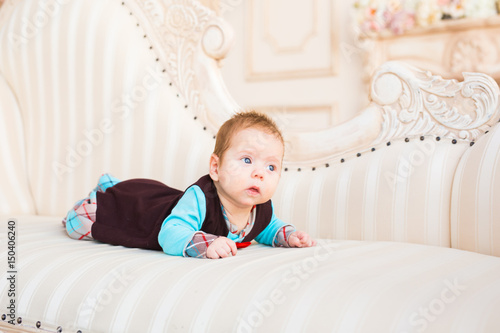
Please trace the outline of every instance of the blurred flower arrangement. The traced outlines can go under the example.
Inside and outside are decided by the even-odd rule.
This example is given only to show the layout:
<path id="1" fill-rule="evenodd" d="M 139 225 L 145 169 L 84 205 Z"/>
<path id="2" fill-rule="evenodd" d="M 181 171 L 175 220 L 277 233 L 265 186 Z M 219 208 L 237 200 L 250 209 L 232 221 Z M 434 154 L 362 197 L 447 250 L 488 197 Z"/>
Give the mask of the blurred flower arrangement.
<path id="1" fill-rule="evenodd" d="M 415 27 L 425 27 L 434 24 L 439 21 L 450 19 L 474 18 L 498 15 L 500 8 L 500 0 L 358 0 L 354 3 L 356 19 L 357 23 L 362 33 L 370 35 L 384 32 L 388 32 L 392 34 L 401 34 Z"/>

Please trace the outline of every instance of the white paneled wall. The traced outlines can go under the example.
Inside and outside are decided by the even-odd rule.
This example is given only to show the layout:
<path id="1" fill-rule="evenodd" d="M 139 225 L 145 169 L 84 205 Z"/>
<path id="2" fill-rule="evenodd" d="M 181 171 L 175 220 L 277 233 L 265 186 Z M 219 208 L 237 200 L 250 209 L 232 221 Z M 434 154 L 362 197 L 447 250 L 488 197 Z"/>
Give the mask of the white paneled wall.
<path id="1" fill-rule="evenodd" d="M 230 93 L 243 108 L 256 108 L 273 115 L 281 126 L 289 131 L 311 131 L 328 128 L 352 118 L 369 102 L 362 75 L 362 51 L 355 46 L 351 12 L 353 1 L 325 0 L 220 0 L 220 15 L 229 22 L 234 29 L 235 37 L 234 45 L 223 63 L 222 72 Z"/>

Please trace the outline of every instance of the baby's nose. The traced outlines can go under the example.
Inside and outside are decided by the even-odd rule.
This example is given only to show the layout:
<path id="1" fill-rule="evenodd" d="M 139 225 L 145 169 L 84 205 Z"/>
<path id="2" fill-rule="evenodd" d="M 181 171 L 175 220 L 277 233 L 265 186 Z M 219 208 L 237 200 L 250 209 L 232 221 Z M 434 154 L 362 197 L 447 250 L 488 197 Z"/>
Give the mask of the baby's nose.
<path id="1" fill-rule="evenodd" d="M 262 179 L 264 175 L 264 173 L 262 169 L 260 168 L 255 168 L 252 175 L 254 178 L 258 178 Z"/>

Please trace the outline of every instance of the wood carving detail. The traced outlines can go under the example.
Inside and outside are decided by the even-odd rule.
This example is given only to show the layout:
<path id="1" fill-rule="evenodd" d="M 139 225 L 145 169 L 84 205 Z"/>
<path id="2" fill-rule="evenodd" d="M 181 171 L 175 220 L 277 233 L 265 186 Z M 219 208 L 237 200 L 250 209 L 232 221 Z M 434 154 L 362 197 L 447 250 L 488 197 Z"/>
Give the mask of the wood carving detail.
<path id="1" fill-rule="evenodd" d="M 490 66 L 494 65 L 497 58 L 497 49 L 495 46 L 495 41 L 486 34 L 485 36 L 475 35 L 462 36 L 451 44 L 449 53 L 450 55 L 449 69 L 451 73 L 459 74 L 465 71 L 477 71 L 482 72 L 487 71 Z"/>
<path id="2" fill-rule="evenodd" d="M 384 119 L 381 132 L 375 143 L 387 141 L 392 139 L 418 135 L 432 135 L 449 138 L 470 141 L 474 141 L 490 127 L 492 122 L 498 120 L 499 116 L 498 97 L 500 91 L 495 81 L 487 75 L 479 73 L 464 73 L 464 81 L 446 80 L 441 77 L 405 64 L 397 62 L 387 62 L 375 72 L 371 89 L 371 98 L 374 104 L 380 108 Z"/>
<path id="3" fill-rule="evenodd" d="M 212 21 L 216 19 L 215 13 L 198 2 L 191 0 L 175 0 L 170 3 L 165 5 L 161 1 L 153 0 L 138 0 L 137 2 L 142 8 L 150 23 L 151 22 L 159 36 L 162 50 L 165 54 L 166 65 L 165 69 L 171 80 L 172 84 L 176 86 L 182 96 L 185 98 L 186 102 L 193 111 L 195 115 L 203 115 L 205 118 L 206 110 L 206 106 L 202 101 L 194 66 L 196 55 L 202 39 L 207 28 L 213 25 Z M 207 124 L 215 128 L 218 124 Z"/>

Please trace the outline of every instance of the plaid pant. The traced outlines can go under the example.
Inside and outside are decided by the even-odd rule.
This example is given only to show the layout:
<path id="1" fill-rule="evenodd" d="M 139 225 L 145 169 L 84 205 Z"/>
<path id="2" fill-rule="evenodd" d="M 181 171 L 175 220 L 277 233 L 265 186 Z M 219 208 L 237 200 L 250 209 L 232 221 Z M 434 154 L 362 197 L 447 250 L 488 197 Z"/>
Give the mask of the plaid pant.
<path id="1" fill-rule="evenodd" d="M 91 229 L 93 223 L 95 222 L 97 205 L 96 198 L 96 192 L 105 192 L 107 188 L 111 187 L 120 182 L 118 179 L 108 174 L 103 174 L 99 179 L 96 187 L 90 192 L 88 196 L 83 199 L 78 201 L 62 221 L 70 238 L 81 240 L 93 240 Z"/>

